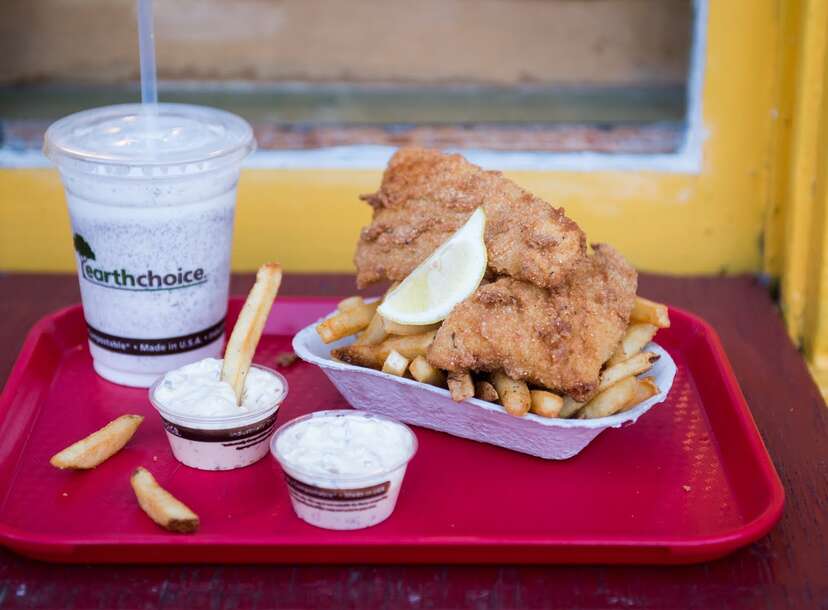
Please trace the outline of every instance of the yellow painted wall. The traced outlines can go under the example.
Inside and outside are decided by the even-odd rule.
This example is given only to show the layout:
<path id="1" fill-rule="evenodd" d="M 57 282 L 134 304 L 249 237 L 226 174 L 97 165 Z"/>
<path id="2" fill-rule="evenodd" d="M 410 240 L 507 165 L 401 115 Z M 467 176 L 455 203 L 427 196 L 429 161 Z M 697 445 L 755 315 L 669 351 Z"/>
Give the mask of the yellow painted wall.
<path id="1" fill-rule="evenodd" d="M 613 242 L 641 269 L 674 273 L 704 273 L 760 271 L 762 265 L 761 236 L 770 197 L 771 149 L 776 137 L 775 121 L 778 114 L 782 22 L 779 10 L 783 0 L 712 0 L 709 4 L 709 23 L 703 105 L 705 133 L 702 172 L 695 174 L 626 171 L 604 172 L 518 172 L 508 174 L 523 186 L 560 206 L 585 227 L 591 240 Z M 321 170 L 245 170 L 240 184 L 233 268 L 249 271 L 266 259 L 280 259 L 289 271 L 350 271 L 351 257 L 360 226 L 368 221 L 369 208 L 357 201 L 357 194 L 376 189 L 381 171 Z M 68 220 L 57 172 L 43 169 L 9 170 L 0 170 L 0 270 L 71 270 L 73 266 Z"/>
<path id="2" fill-rule="evenodd" d="M 828 0 L 806 0 L 797 14 L 798 33 L 788 51 L 796 56 L 790 80 L 789 133 L 782 134 L 787 145 L 776 149 L 777 171 L 782 178 L 777 183 L 777 201 L 771 210 L 767 230 L 769 247 L 767 265 L 768 270 L 780 276 L 780 302 L 790 336 L 796 345 L 802 349 L 824 396 L 828 397 L 828 172 L 828 29 Z"/>
<path id="3" fill-rule="evenodd" d="M 518 182 L 548 200 L 564 204 L 569 214 L 587 229 L 590 240 L 615 243 L 639 268 L 674 273 L 710 273 L 755 270 L 759 263 L 758 235 L 761 224 L 761 207 L 733 204 L 750 185 L 748 179 L 728 186 L 723 197 L 712 196 L 710 183 L 701 176 L 612 173 L 557 173 L 519 172 L 508 174 Z M 233 262 L 235 270 L 253 270 L 264 260 L 279 259 L 289 271 L 350 271 L 353 249 L 361 227 L 370 220 L 370 208 L 356 199 L 359 194 L 375 190 L 380 178 L 380 171 L 316 170 L 294 171 L 246 170 L 240 182 Z M 4 210 L 0 231 L 0 268 L 23 271 L 66 271 L 74 268 L 69 221 L 57 172 L 46 169 L 0 171 L 0 204 Z"/>

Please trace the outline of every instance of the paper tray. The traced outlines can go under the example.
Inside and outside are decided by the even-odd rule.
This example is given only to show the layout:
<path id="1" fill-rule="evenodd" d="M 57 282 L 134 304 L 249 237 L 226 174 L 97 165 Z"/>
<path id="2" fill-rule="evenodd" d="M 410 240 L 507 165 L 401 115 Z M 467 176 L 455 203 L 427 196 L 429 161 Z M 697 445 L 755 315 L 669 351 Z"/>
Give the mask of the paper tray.
<path id="1" fill-rule="evenodd" d="M 590 420 L 543 418 L 532 413 L 520 418 L 509 415 L 501 405 L 473 398 L 461 403 L 453 402 L 447 390 L 404 378 L 334 360 L 330 355 L 332 349 L 353 343 L 353 336 L 328 345 L 323 343 L 315 329 L 317 321 L 298 332 L 293 341 L 293 349 L 300 358 L 321 368 L 331 381 L 354 408 L 393 417 L 404 422 L 547 459 L 567 459 L 579 453 L 604 430 L 632 424 L 656 405 L 666 400 L 676 374 L 676 366 L 668 352 L 653 342 L 645 349 L 659 354 L 660 358 L 645 376 L 653 376 L 661 392 L 626 412 L 603 418 Z"/>

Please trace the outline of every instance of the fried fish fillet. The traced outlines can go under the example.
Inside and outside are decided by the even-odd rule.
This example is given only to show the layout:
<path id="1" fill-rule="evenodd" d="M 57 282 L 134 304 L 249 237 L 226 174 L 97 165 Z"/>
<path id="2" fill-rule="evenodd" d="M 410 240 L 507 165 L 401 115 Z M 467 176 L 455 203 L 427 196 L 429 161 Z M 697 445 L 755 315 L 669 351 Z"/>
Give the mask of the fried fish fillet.
<path id="1" fill-rule="evenodd" d="M 546 288 L 558 286 L 586 255 L 586 238 L 579 226 L 558 209 L 522 189 L 498 172 L 484 170 L 468 162 L 461 155 L 447 155 L 438 151 L 403 147 L 390 159 L 379 192 L 361 197 L 374 208 L 372 223 L 362 231 L 355 256 L 359 287 L 381 280 L 401 280 L 459 228 L 478 207 L 483 206 L 487 216 L 485 239 L 490 270 L 500 275 L 507 275 Z"/>
<path id="2" fill-rule="evenodd" d="M 563 286 L 549 290 L 509 277 L 502 277 L 491 283 L 483 285 L 469 298 L 456 306 L 439 330 L 427 353 L 427 359 L 433 366 L 450 371 L 504 371 L 511 377 L 570 396 L 579 401 L 587 400 L 596 390 L 602 365 L 610 357 L 625 331 L 634 304 L 637 285 L 637 272 L 618 252 L 608 245 L 594 245 L 594 254 L 582 262 Z"/>

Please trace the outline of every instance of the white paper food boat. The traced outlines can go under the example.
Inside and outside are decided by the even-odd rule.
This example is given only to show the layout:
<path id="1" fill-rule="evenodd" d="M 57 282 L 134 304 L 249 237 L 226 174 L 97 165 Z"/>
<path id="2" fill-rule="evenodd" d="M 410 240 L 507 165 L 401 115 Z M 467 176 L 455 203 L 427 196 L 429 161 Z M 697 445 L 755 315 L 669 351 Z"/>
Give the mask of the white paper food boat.
<path id="1" fill-rule="evenodd" d="M 604 418 L 587 420 L 545 418 L 530 414 L 523 417 L 510 416 L 500 405 L 472 398 L 462 403 L 453 402 L 447 390 L 374 370 L 340 362 L 329 356 L 332 349 L 352 343 L 355 339 L 350 337 L 328 345 L 324 344 L 315 330 L 317 322 L 299 331 L 293 339 L 293 350 L 302 360 L 319 366 L 345 398 L 354 408 L 387 416 L 414 425 L 548 459 L 567 459 L 577 454 L 604 430 L 633 423 L 655 405 L 664 401 L 672 385 L 676 371 L 675 363 L 668 353 L 656 343 L 651 343 L 645 348 L 662 356 L 644 376 L 652 376 L 662 392 L 626 412 Z"/>

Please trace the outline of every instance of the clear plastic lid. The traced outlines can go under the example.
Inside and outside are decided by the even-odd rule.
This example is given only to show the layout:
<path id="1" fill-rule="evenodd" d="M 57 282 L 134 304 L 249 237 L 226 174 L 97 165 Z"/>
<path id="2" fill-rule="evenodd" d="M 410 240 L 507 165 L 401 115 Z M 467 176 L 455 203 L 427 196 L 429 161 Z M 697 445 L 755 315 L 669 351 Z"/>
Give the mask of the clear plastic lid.
<path id="1" fill-rule="evenodd" d="M 239 162 L 256 148 L 251 126 L 243 119 L 226 111 L 194 105 L 159 103 L 157 114 L 151 115 L 141 104 L 125 104 L 91 109 L 64 117 L 50 126 L 45 135 L 44 153 L 59 166 L 92 173 L 100 173 L 108 169 L 137 168 L 145 178 L 147 171 L 159 170 L 165 174 L 201 173 Z"/>

